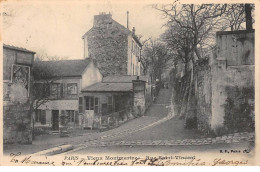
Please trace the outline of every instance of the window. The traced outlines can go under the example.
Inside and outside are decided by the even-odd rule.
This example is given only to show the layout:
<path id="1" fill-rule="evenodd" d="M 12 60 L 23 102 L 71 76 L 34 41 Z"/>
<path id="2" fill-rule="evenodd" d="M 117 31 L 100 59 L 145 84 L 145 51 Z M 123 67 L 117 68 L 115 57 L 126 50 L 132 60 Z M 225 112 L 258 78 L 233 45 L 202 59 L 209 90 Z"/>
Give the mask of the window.
<path id="1" fill-rule="evenodd" d="M 69 122 L 74 122 L 75 120 L 74 114 L 74 110 L 66 110 L 66 114 Z"/>
<path id="2" fill-rule="evenodd" d="M 97 97 L 95 97 L 95 101 L 94 104 L 95 102 L 94 111 L 95 113 L 99 113 L 99 98 Z"/>
<path id="3" fill-rule="evenodd" d="M 112 113 L 113 111 L 113 97 L 112 96 L 108 96 L 108 113 Z"/>
<path id="4" fill-rule="evenodd" d="M 67 95 L 76 95 L 78 91 L 77 90 L 77 83 L 68 83 L 67 86 Z"/>
<path id="5" fill-rule="evenodd" d="M 50 89 L 50 84 L 44 83 L 43 86 L 43 97 L 47 97 L 50 96 L 50 92 L 51 88 Z"/>
<path id="6" fill-rule="evenodd" d="M 61 85 L 57 83 L 55 83 L 51 85 L 51 94 L 52 96 L 56 96 L 60 95 L 60 89 Z"/>
<path id="7" fill-rule="evenodd" d="M 35 122 L 40 122 L 41 116 L 41 110 L 37 109 L 35 112 Z"/>
<path id="8" fill-rule="evenodd" d="M 81 101 L 83 101 L 82 97 L 79 97 L 79 113 L 81 113 L 82 115 L 83 111 L 83 102 Z"/>
<path id="9" fill-rule="evenodd" d="M 86 105 L 85 103 L 86 107 L 85 105 L 85 110 L 94 110 L 94 97 L 92 96 L 86 96 L 85 99 Z"/>
<path id="10" fill-rule="evenodd" d="M 41 123 L 41 124 L 45 125 L 46 123 L 46 111 L 44 110 L 37 109 L 35 112 L 35 122 Z"/>
<path id="11" fill-rule="evenodd" d="M 133 75 L 135 75 L 134 64 L 133 65 Z"/>
<path id="12" fill-rule="evenodd" d="M 45 125 L 46 123 L 46 111 L 45 110 L 41 110 L 41 124 Z"/>

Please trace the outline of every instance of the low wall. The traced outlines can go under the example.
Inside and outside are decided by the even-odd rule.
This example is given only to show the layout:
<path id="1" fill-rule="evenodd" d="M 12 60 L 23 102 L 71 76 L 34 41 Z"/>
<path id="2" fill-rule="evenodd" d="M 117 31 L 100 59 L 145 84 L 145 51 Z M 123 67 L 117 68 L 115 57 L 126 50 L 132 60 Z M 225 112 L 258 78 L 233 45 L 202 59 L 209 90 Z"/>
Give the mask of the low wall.
<path id="1" fill-rule="evenodd" d="M 25 95 L 23 87 L 19 87 L 19 84 L 14 84 L 10 82 L 12 81 L 4 81 L 3 86 L 4 87 L 3 92 L 3 143 L 6 144 L 14 143 L 31 144 L 32 142 L 32 121 L 30 108 L 29 97 L 28 98 L 26 93 Z"/>
<path id="2" fill-rule="evenodd" d="M 4 124 L 3 131 L 4 129 L 3 136 L 3 140 L 4 144 L 10 143 L 14 143 L 31 144 L 32 142 L 32 129 L 31 122 L 30 105 L 28 104 L 24 104 L 20 105 L 16 104 L 5 104 L 3 108 L 3 118 Z"/>

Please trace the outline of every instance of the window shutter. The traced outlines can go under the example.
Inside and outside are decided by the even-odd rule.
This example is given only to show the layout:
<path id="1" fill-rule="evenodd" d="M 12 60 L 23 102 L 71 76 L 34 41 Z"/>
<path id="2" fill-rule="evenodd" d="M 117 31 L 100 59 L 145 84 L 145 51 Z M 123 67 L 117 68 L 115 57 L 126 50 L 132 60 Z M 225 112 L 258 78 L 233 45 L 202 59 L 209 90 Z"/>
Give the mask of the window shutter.
<path id="1" fill-rule="evenodd" d="M 83 112 L 83 98 L 81 97 L 79 97 L 79 113 L 82 114 Z"/>
<path id="2" fill-rule="evenodd" d="M 41 124 L 45 125 L 46 123 L 46 111 L 45 110 L 41 110 Z"/>
<path id="3" fill-rule="evenodd" d="M 78 111 L 75 111 L 75 124 L 79 124 L 79 115 Z"/>
<path id="4" fill-rule="evenodd" d="M 63 87 L 63 83 L 61 83 L 60 86 L 60 97 L 62 98 L 64 96 Z"/>
<path id="5" fill-rule="evenodd" d="M 45 90 L 44 88 L 45 92 L 45 96 L 50 96 L 50 84 L 45 84 Z"/>

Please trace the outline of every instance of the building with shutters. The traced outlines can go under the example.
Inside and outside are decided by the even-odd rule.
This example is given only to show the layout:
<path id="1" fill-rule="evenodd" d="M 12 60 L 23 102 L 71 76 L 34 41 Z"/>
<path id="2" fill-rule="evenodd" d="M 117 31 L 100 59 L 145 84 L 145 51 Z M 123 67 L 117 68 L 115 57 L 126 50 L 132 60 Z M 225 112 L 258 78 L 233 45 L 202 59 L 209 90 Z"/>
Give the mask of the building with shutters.
<path id="1" fill-rule="evenodd" d="M 82 88 L 84 88 L 102 80 L 102 76 L 95 64 L 91 58 L 88 58 L 83 60 L 72 60 L 50 61 L 36 61 L 33 72 L 35 80 L 35 87 L 37 94 L 39 101 L 35 101 L 35 106 L 37 110 L 35 110 L 34 119 L 34 127 L 41 129 L 48 129 L 54 131 L 58 131 L 62 127 L 80 127 L 82 122 L 81 114 L 78 113 L 79 106 L 78 101 L 79 103 L 78 97 L 81 92 Z"/>
<path id="2" fill-rule="evenodd" d="M 85 127 L 104 129 L 107 128 L 113 128 L 131 119 L 142 116 L 150 104 L 151 102 L 151 83 L 148 76 L 143 76 L 121 75 L 111 75 L 103 78 L 102 81 L 84 88 L 82 89 L 82 93 L 79 98 L 80 100 L 79 105 L 80 109 L 79 112 L 83 114 L 85 121 L 83 121 Z"/>

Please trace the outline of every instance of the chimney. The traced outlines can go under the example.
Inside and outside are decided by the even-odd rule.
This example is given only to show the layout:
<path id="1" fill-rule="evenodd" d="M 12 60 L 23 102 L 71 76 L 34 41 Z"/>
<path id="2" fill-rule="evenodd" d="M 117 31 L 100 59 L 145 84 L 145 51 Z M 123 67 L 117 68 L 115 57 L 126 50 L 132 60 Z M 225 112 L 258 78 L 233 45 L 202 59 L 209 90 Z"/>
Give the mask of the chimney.
<path id="1" fill-rule="evenodd" d="M 133 34 L 134 36 L 135 34 L 135 28 L 134 26 L 132 30 Z"/>
<path id="2" fill-rule="evenodd" d="M 107 14 L 105 12 L 101 12 L 101 13 L 98 14 L 100 15 L 95 15 L 94 18 L 94 25 L 92 26 L 96 27 L 99 27 L 103 25 L 104 26 L 112 22 L 112 15 L 111 13 Z"/>
<path id="3" fill-rule="evenodd" d="M 127 29 L 129 29 L 129 11 L 127 11 Z"/>

